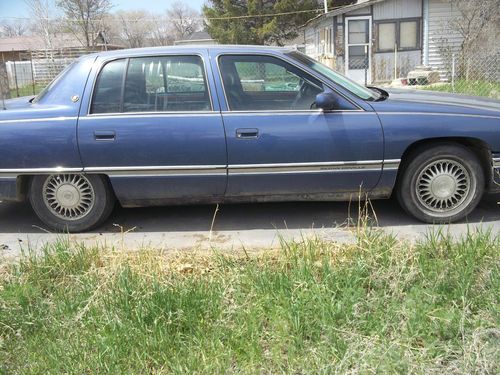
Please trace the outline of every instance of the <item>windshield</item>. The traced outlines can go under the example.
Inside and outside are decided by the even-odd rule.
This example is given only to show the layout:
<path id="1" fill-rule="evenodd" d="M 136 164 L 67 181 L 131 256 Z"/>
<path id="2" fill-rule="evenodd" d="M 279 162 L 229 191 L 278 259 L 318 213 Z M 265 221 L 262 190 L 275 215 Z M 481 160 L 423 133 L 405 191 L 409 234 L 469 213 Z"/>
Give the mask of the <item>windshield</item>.
<path id="1" fill-rule="evenodd" d="M 57 83 L 72 67 L 76 65 L 77 60 L 65 67 L 47 86 L 33 99 L 33 103 L 35 103 L 39 101 L 44 97 L 54 88 Z"/>
<path id="2" fill-rule="evenodd" d="M 381 95 L 373 91 L 332 70 L 332 69 L 300 52 L 295 51 L 287 54 L 316 72 L 322 75 L 336 83 L 360 98 L 366 100 L 378 100 Z"/>

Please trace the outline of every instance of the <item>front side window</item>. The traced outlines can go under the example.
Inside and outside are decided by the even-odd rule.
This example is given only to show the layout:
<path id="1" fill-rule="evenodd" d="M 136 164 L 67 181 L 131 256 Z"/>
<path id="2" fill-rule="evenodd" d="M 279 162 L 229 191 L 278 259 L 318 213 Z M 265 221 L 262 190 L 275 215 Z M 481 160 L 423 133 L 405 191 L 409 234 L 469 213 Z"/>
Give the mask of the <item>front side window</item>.
<path id="1" fill-rule="evenodd" d="M 296 51 L 294 51 L 287 54 L 310 69 L 332 81 L 358 97 L 365 100 L 375 100 L 379 98 L 379 94 L 363 86 L 336 72 L 330 68 L 306 55 Z"/>
<path id="2" fill-rule="evenodd" d="M 156 56 L 152 57 L 140 57 L 114 61 L 105 65 L 98 77 L 90 113 L 144 112 L 197 111 L 204 111 L 211 110 L 211 103 L 201 58 L 197 56 Z"/>
<path id="3" fill-rule="evenodd" d="M 219 58 L 219 65 L 228 104 L 231 110 L 308 110 L 314 107 L 316 95 L 324 91 L 322 83 L 313 77 L 290 64 L 280 59 L 271 56 L 257 55 L 224 55 Z"/>

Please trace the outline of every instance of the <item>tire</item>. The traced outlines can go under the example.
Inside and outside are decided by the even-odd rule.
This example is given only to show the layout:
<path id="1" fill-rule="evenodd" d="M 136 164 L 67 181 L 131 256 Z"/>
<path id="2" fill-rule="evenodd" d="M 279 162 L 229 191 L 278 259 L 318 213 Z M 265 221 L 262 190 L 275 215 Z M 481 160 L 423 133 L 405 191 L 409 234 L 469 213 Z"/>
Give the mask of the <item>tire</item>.
<path id="1" fill-rule="evenodd" d="M 464 218 L 473 211 L 481 199 L 484 192 L 485 182 L 484 172 L 479 160 L 475 154 L 468 149 L 460 145 L 451 143 L 445 143 L 420 149 L 410 155 L 397 187 L 397 196 L 400 204 L 406 212 L 423 222 L 440 224 L 455 222 Z"/>
<path id="2" fill-rule="evenodd" d="M 40 175 L 32 177 L 29 193 L 29 199 L 32 207 L 37 216 L 51 229 L 60 232 L 81 232 L 90 230 L 102 224 L 109 216 L 114 208 L 115 198 L 107 181 L 104 177 L 97 175 L 71 174 L 61 174 L 59 175 Z"/>

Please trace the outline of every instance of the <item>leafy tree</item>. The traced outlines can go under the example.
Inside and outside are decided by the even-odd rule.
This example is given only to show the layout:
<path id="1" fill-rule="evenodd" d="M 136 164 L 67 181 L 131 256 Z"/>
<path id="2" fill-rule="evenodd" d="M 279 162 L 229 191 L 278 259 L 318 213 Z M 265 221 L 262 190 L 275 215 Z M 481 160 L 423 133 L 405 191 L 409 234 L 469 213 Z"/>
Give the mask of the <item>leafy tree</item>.
<path id="1" fill-rule="evenodd" d="M 244 44 L 273 44 L 282 45 L 288 40 L 296 38 L 299 34 L 299 27 L 309 19 L 317 14 L 317 10 L 321 8 L 316 0 L 210 0 L 203 8 L 204 15 L 207 19 L 206 24 L 206 29 L 214 39 L 221 43 Z M 270 16 L 279 13 L 287 13 L 296 12 L 298 13 Z"/>

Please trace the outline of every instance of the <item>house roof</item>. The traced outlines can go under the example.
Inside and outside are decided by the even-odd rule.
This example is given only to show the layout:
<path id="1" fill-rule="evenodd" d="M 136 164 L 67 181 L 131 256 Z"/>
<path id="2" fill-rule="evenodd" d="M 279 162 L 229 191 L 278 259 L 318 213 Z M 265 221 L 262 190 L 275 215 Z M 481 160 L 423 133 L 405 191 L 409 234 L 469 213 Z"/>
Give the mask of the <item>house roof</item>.
<path id="1" fill-rule="evenodd" d="M 211 41 L 214 39 L 205 31 L 198 31 L 193 33 L 188 37 L 184 39 L 176 40 L 175 43 L 180 43 L 190 41 L 190 42 L 201 41 Z"/>
<path id="2" fill-rule="evenodd" d="M 195 32 L 189 36 L 188 40 L 212 40 L 212 37 L 205 31 L 198 31 L 196 32 Z"/>
<path id="3" fill-rule="evenodd" d="M 342 14 L 359 9 L 378 3 L 386 1 L 387 0 L 358 0 L 356 3 L 332 9 L 332 10 L 327 13 L 321 14 L 307 21 L 302 27 L 306 26 L 313 22 L 317 21 L 325 17 L 331 17 Z"/>
<path id="4" fill-rule="evenodd" d="M 44 49 L 45 45 L 42 37 L 38 36 L 16 36 L 18 37 L 0 38 L 0 52 L 20 51 L 37 50 Z M 74 35 L 67 33 L 56 34 L 56 37 L 52 38 L 52 48 L 56 49 L 65 48 L 85 47 Z"/>

